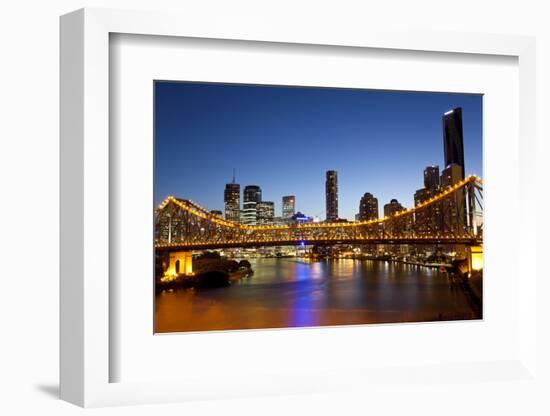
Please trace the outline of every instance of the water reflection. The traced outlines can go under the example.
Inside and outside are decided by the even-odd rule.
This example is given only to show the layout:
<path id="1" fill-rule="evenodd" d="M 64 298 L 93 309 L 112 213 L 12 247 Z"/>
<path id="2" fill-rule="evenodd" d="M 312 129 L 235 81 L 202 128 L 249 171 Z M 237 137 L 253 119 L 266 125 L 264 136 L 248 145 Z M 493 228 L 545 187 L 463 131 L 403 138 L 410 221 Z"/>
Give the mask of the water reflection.
<path id="1" fill-rule="evenodd" d="M 477 318 L 463 293 L 451 289 L 447 277 L 441 274 L 437 270 L 402 264 L 376 261 L 338 260 L 315 262 L 299 259 L 286 258 L 282 259 L 250 259 L 255 272 L 253 276 L 242 280 L 230 287 L 202 290 L 186 290 L 159 294 L 156 300 L 157 332 L 168 332 L 286 327 L 424 321 L 439 319 L 472 319 Z"/>

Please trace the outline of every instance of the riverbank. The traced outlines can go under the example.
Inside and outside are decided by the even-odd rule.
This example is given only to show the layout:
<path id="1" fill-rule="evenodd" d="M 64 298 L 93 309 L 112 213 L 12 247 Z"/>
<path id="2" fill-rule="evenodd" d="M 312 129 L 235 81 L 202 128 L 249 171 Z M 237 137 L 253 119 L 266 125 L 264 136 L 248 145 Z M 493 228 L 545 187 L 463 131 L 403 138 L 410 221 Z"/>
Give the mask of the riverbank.
<path id="1" fill-rule="evenodd" d="M 362 261 L 367 260 L 398 263 L 404 264 L 438 269 L 443 268 L 450 270 L 454 267 L 452 263 L 438 262 L 423 262 L 419 261 L 394 258 L 388 255 L 377 256 L 361 255 L 355 255 L 351 256 L 342 257 L 336 256 L 324 256 L 310 257 L 310 259 L 319 261 L 324 260 L 337 260 L 346 259 Z"/>
<path id="2" fill-rule="evenodd" d="M 180 275 L 173 279 L 168 281 L 160 281 L 156 283 L 157 292 L 165 290 L 183 289 L 192 288 L 204 288 L 225 287 L 243 278 L 251 276 L 253 273 L 253 269 L 241 269 L 232 272 L 216 271 L 210 271 L 190 276 Z"/>

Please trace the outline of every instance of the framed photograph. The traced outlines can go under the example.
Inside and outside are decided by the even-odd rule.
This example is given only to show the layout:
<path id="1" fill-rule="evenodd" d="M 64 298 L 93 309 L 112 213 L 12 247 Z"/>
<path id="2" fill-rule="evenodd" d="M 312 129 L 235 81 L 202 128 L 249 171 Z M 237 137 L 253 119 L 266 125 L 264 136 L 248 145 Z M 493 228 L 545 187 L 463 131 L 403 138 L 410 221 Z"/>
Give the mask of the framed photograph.
<path id="1" fill-rule="evenodd" d="M 85 9 L 61 17 L 61 397 L 82 407 L 290 393 L 313 393 L 370 388 L 399 379 L 402 387 L 439 380 L 536 382 L 536 270 L 529 258 L 536 222 L 523 195 L 535 185 L 528 169 L 534 158 L 534 39 L 505 35 L 401 33 L 365 30 L 353 34 L 312 26 L 311 31 L 247 22 L 236 35 L 230 22 L 205 27 L 188 16 L 107 10 Z M 511 211 L 522 226 L 508 227 Z"/>

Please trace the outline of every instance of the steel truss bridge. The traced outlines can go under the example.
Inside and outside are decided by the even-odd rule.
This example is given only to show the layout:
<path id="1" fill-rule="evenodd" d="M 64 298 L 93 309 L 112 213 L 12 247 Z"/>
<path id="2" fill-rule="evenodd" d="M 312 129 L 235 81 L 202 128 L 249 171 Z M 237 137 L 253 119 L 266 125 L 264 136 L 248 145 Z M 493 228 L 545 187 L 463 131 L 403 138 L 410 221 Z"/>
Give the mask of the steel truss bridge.
<path id="1" fill-rule="evenodd" d="M 391 216 L 365 221 L 325 223 L 312 223 L 285 225 L 246 225 L 225 220 L 194 202 L 169 196 L 156 210 L 155 223 L 155 247 L 158 252 L 186 251 L 208 249 L 294 245 L 377 244 L 452 244 L 481 245 L 483 233 L 482 217 L 483 213 L 483 185 L 480 177 L 470 176 L 456 184 L 443 189 L 437 194 L 411 208 L 400 211 Z"/>

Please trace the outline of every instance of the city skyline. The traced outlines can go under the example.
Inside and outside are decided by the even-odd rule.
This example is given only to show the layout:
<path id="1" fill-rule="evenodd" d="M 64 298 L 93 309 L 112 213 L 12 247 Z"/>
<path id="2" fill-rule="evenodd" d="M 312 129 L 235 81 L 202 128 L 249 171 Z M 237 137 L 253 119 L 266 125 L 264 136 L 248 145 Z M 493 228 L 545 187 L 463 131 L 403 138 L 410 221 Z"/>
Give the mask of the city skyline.
<path id="1" fill-rule="evenodd" d="M 379 217 L 384 205 L 396 198 L 404 207 L 413 207 L 415 192 L 424 185 L 423 171 L 427 166 L 438 165 L 443 171 L 444 147 L 442 116 L 455 107 L 462 107 L 464 128 L 465 173 L 482 175 L 481 150 L 481 95 L 425 93 L 215 84 L 171 83 L 156 83 L 156 166 L 155 203 L 159 203 L 168 195 L 191 199 L 212 210 L 224 210 L 224 187 L 230 183 L 232 169 L 237 168 L 235 183 L 243 190 L 248 185 L 257 185 L 263 190 L 263 200 L 275 202 L 275 216 L 281 216 L 283 196 L 294 194 L 296 210 L 325 220 L 325 174 L 329 169 L 338 172 L 338 217 L 353 220 L 359 211 L 359 203 L 364 193 L 369 193 L 379 200 Z M 205 149 L 208 137 L 216 150 L 213 154 L 205 153 L 206 162 L 197 157 L 178 164 L 170 163 L 183 150 Z M 306 137 L 316 131 L 318 135 L 298 144 L 287 139 L 297 138 L 297 131 L 303 131 Z M 250 140 L 261 131 L 273 140 Z M 209 114 L 216 121 L 209 123 L 205 119 Z M 187 141 L 193 137 L 201 137 L 198 141 Z M 383 104 L 372 107 L 374 101 Z M 241 191 L 241 208 L 243 208 L 243 196 Z M 277 113 L 277 121 L 271 112 Z M 194 181 L 184 181 L 188 177 Z"/>

